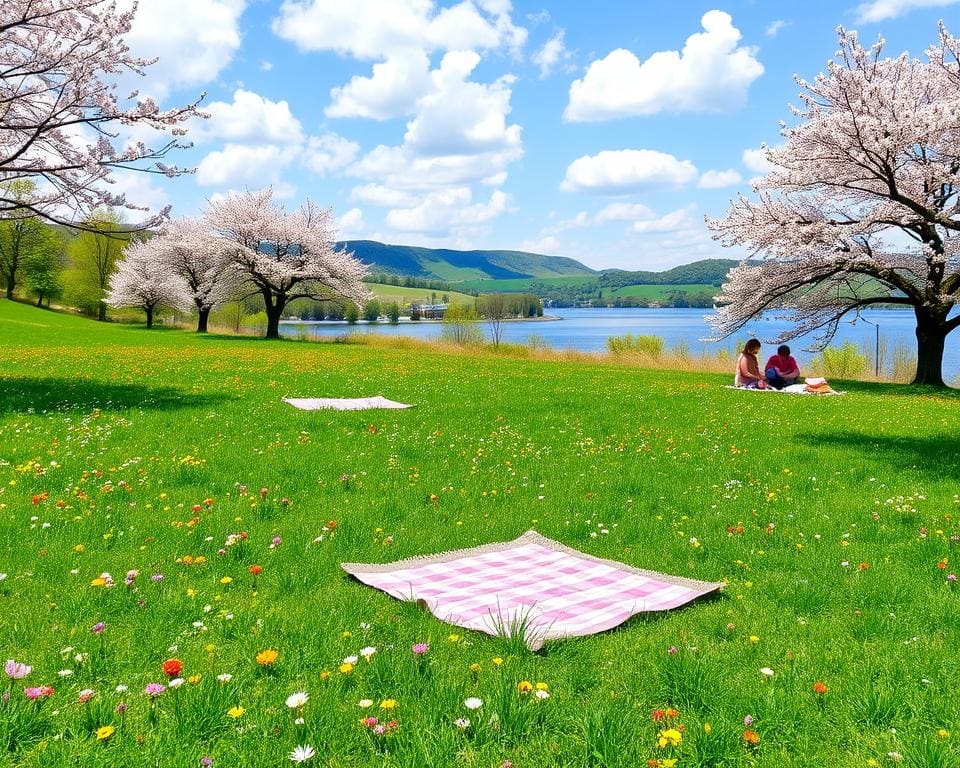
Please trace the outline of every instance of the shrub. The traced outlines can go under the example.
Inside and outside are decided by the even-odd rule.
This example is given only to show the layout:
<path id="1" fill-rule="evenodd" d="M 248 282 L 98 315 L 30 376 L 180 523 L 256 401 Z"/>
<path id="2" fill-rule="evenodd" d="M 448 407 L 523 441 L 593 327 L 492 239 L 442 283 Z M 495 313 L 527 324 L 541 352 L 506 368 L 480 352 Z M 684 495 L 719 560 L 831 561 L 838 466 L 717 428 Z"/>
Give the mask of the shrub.
<path id="1" fill-rule="evenodd" d="M 841 347 L 827 347 L 816 357 L 811 362 L 811 367 L 820 372 L 825 376 L 846 379 L 856 378 L 862 375 L 867 366 L 867 358 L 852 341 L 846 341 Z"/>
<path id="2" fill-rule="evenodd" d="M 665 343 L 662 337 L 651 335 L 640 335 L 626 334 L 628 335 L 608 338 L 607 342 L 608 350 L 615 355 L 639 355 L 658 360 L 664 352 Z"/>
<path id="3" fill-rule="evenodd" d="M 483 344 L 484 336 L 482 331 L 478 324 L 479 318 L 475 309 L 465 305 L 451 304 L 445 312 L 441 334 L 441 340 L 463 346 L 478 345 Z"/>

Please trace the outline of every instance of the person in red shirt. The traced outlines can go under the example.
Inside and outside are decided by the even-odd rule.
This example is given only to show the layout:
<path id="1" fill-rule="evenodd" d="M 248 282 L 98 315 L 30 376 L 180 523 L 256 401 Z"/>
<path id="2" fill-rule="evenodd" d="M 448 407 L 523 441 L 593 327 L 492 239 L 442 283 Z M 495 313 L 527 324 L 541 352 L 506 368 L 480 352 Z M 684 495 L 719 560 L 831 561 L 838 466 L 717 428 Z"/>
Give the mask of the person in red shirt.
<path id="1" fill-rule="evenodd" d="M 777 389 L 781 389 L 798 381 L 800 374 L 797 362 L 791 355 L 789 345 L 780 345 L 777 350 L 777 354 L 770 357 L 765 366 L 766 379 L 771 386 Z"/>

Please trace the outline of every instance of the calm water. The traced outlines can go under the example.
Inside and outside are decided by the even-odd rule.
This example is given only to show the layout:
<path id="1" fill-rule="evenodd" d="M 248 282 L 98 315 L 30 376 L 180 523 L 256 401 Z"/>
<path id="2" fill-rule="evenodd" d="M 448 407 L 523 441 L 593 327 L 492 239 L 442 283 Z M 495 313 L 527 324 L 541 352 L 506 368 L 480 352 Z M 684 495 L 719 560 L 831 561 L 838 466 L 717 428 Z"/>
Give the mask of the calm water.
<path id="1" fill-rule="evenodd" d="M 670 348 L 684 341 L 692 352 L 724 350 L 734 351 L 736 339 L 742 341 L 754 335 L 764 341 L 773 338 L 787 325 L 768 319 L 755 321 L 732 339 L 722 342 L 705 342 L 700 340 L 710 335 L 710 329 L 704 319 L 709 310 L 697 309 L 646 308 L 597 309 L 549 309 L 547 313 L 560 319 L 553 321 L 509 322 L 503 324 L 503 341 L 525 344 L 533 335 L 556 349 L 575 349 L 583 351 L 604 351 L 608 337 L 628 334 L 661 336 Z M 442 324 L 434 322 L 403 322 L 395 326 L 385 323 L 369 324 L 362 321 L 352 326 L 342 322 L 325 321 L 308 323 L 286 322 L 281 325 L 281 334 L 288 336 L 306 335 L 315 337 L 338 336 L 350 333 L 370 333 L 431 339 L 440 337 Z M 888 360 L 896 344 L 903 344 L 912 352 L 916 349 L 913 312 L 896 310 L 876 310 L 864 313 L 864 318 L 879 325 L 881 342 L 886 344 Z M 847 340 L 873 350 L 875 343 L 875 328 L 862 320 L 853 325 L 846 323 L 841 325 L 833 344 L 838 346 Z M 947 340 L 943 371 L 946 381 L 960 376 L 960 331 L 955 331 Z M 794 355 L 802 367 L 814 355 L 803 348 L 810 343 L 809 337 L 800 337 L 789 342 Z M 772 346 L 765 344 L 761 357 L 774 353 Z M 487 324 L 480 325 L 489 336 Z"/>

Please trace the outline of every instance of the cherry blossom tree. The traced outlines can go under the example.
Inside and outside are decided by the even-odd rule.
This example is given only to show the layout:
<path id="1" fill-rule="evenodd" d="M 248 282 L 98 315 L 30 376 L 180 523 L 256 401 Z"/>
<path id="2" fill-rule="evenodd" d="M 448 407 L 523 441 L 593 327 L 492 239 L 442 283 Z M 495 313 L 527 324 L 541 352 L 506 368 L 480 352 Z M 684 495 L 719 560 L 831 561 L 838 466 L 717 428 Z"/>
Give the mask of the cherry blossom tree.
<path id="1" fill-rule="evenodd" d="M 865 50 L 855 33 L 839 28 L 840 51 L 811 83 L 798 77 L 802 105 L 793 109 L 797 123 L 782 128 L 783 145 L 766 151 L 773 170 L 755 184 L 756 200 L 739 196 L 722 219 L 706 221 L 724 245 L 746 247 L 761 263 L 745 261 L 729 272 L 711 322 L 719 337 L 726 337 L 763 312 L 779 312 L 795 325 L 777 341 L 814 331 L 818 349 L 830 342 L 842 318 L 872 305 L 897 305 L 911 308 L 915 314 L 918 359 L 913 383 L 942 386 L 942 359 L 947 335 L 960 325 L 960 317 L 953 312 L 960 300 L 960 61 L 958 41 L 941 26 L 940 42 L 927 51 L 927 61 L 904 56 L 882 58 L 883 40 Z"/>
<path id="2" fill-rule="evenodd" d="M 199 114 L 196 103 L 162 111 L 151 98 L 138 99 L 136 91 L 121 101 L 116 94 L 116 79 L 129 74 L 143 75 L 152 61 L 132 56 L 122 37 L 130 30 L 137 4 L 125 13 L 117 10 L 116 3 L 102 0 L 3 0 L 0 4 L 0 181 L 33 180 L 37 191 L 28 201 L 11 193 L 9 183 L 0 187 L 0 213 L 10 210 L 39 216 L 82 229 L 84 217 L 101 206 L 147 210 L 108 190 L 112 170 L 123 168 L 175 177 L 184 171 L 163 162 L 169 151 L 184 146 L 178 138 L 185 135 L 184 122 Z M 118 142 L 121 130 L 127 134 L 156 132 L 161 138 L 155 147 L 140 141 Z M 167 210 L 140 223 L 137 228 L 153 227 L 167 216 Z"/>
<path id="3" fill-rule="evenodd" d="M 351 252 L 336 249 L 334 219 L 329 209 L 321 209 L 308 199 L 298 210 L 287 212 L 272 200 L 272 190 L 234 194 L 210 203 L 206 216 L 208 226 L 230 243 L 233 262 L 252 292 L 263 296 L 268 322 L 265 338 L 279 338 L 279 321 L 287 303 L 300 298 L 362 303 L 370 295 L 362 281 L 369 271 Z"/>
<path id="4" fill-rule="evenodd" d="M 155 309 L 159 307 L 168 307 L 188 312 L 193 306 L 193 298 L 188 285 L 162 258 L 158 258 L 157 250 L 151 241 L 133 241 L 126 247 L 123 258 L 112 275 L 105 301 L 109 306 L 138 308 L 145 311 L 147 328 L 152 328 Z"/>
<path id="5" fill-rule="evenodd" d="M 241 274 L 234 263 L 231 243 L 213 233 L 203 219 L 186 218 L 171 221 L 158 236 L 148 241 L 156 256 L 176 274 L 182 278 L 190 290 L 193 304 L 198 313 L 198 333 L 206 332 L 210 312 L 230 300 L 241 286 Z"/>

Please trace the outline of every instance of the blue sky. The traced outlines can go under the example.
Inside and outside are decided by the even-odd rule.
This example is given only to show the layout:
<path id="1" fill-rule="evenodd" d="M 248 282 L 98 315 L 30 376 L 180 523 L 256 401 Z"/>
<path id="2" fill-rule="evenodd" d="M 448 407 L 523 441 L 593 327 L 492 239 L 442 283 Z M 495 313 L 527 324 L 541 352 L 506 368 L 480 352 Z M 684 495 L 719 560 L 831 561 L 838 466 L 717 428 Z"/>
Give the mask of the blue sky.
<path id="1" fill-rule="evenodd" d="M 271 185 L 285 205 L 295 206 L 306 197 L 333 209 L 340 222 L 340 236 L 437 247 L 521 249 L 575 258 L 594 268 L 661 269 L 703 258 L 741 256 L 712 242 L 703 215 L 721 216 L 733 195 L 750 192 L 750 179 L 764 172 L 761 143 L 777 144 L 780 120 L 790 121 L 789 103 L 798 103 L 793 74 L 814 77 L 836 50 L 836 26 L 857 29 L 865 43 L 884 36 L 889 56 L 907 51 L 918 57 L 937 37 L 938 19 L 960 31 L 960 3 L 946 0 L 659 2 L 652 0 L 617 1 L 401 0 L 142 0 L 128 41 L 136 54 L 160 59 L 137 86 L 166 105 L 183 104 L 203 92 L 210 117 L 191 127 L 192 149 L 177 153 L 175 161 L 197 173 L 170 180 L 139 174 L 117 174 L 117 189 L 156 208 L 170 202 L 174 216 L 196 214 L 212 196 Z"/>

